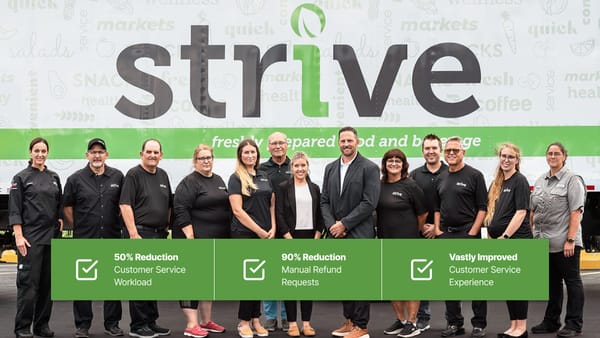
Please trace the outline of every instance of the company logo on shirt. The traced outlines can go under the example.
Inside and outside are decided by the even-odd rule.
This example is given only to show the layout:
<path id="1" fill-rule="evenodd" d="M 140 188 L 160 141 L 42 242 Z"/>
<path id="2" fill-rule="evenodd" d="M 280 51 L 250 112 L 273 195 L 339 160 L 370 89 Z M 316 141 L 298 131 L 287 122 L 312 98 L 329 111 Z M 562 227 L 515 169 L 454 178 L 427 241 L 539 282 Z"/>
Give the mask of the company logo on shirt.
<path id="1" fill-rule="evenodd" d="M 456 182 L 456 186 L 467 187 L 467 184 L 462 182 Z"/>
<path id="2" fill-rule="evenodd" d="M 159 184 L 160 187 L 165 189 L 168 187 L 164 184 Z"/>
<path id="3" fill-rule="evenodd" d="M 268 182 L 269 180 L 265 178 L 260 178 L 259 180 L 263 182 Z"/>
<path id="4" fill-rule="evenodd" d="M 506 193 L 510 193 L 511 191 L 511 189 L 510 188 L 507 188 L 503 189 L 503 192 Z"/>
<path id="5" fill-rule="evenodd" d="M 219 186 L 218 189 L 221 190 L 225 190 L 228 189 L 224 186 Z"/>
<path id="6" fill-rule="evenodd" d="M 51 183 L 58 187 L 58 185 L 56 181 L 54 181 Z"/>
<path id="7" fill-rule="evenodd" d="M 119 188 L 120 187 L 119 184 L 112 183 L 111 185 L 110 183 L 110 188 Z"/>
<path id="8" fill-rule="evenodd" d="M 11 183 L 11 185 L 9 189 L 11 190 L 15 190 L 19 188 L 18 187 L 17 183 L 13 183 L 15 182 Z"/>
<path id="9" fill-rule="evenodd" d="M 396 191 L 392 192 L 392 195 L 395 196 L 401 197 L 403 194 L 401 192 L 397 192 Z"/>

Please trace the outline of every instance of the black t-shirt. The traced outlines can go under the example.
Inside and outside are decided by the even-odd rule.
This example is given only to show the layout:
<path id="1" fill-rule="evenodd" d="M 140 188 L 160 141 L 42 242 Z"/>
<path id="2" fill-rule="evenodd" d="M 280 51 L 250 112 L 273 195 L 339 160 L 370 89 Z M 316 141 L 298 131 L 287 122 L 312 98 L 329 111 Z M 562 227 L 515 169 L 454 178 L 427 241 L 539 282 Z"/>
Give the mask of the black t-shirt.
<path id="1" fill-rule="evenodd" d="M 445 171 L 440 174 L 437 182 L 436 206 L 436 211 L 439 211 L 441 215 L 441 226 L 443 232 L 446 227 L 470 227 L 474 221 L 478 212 L 487 210 L 487 191 L 484 178 L 480 171 L 470 166 L 465 164 L 463 168 L 456 172 Z"/>
<path id="2" fill-rule="evenodd" d="M 529 184 L 525 176 L 518 172 L 503 182 L 502 188 L 499 197 L 496 201 L 494 214 L 488 229 L 489 237 L 496 238 L 502 235 L 510 222 L 512 218 L 517 210 L 527 210 L 527 213 L 521 225 L 511 238 L 533 238 L 529 224 L 529 199 L 530 193 Z"/>
<path id="3" fill-rule="evenodd" d="M 148 172 L 139 165 L 129 170 L 125 177 L 119 203 L 130 205 L 134 213 L 135 225 L 161 229 L 168 227 L 169 215 L 169 210 L 172 206 L 172 199 L 171 188 L 168 176 L 166 172 L 159 167 L 154 174 Z"/>
<path id="4" fill-rule="evenodd" d="M 213 173 L 212 177 L 207 177 L 195 171 L 183 178 L 176 189 L 174 197 L 174 203 L 175 221 L 173 229 L 173 238 L 186 238 L 181 229 L 187 225 L 192 224 L 195 238 L 230 238 L 231 207 L 228 198 L 227 188 L 222 178 L 218 175 Z"/>
<path id="5" fill-rule="evenodd" d="M 409 176 L 415 180 L 417 184 L 423 191 L 425 198 L 425 204 L 428 214 L 425 223 L 433 224 L 434 222 L 435 203 L 436 187 L 436 182 L 438 178 L 440 173 L 447 170 L 448 166 L 442 162 L 440 169 L 433 173 L 428 170 L 426 164 L 412 171 Z"/>
<path id="6" fill-rule="evenodd" d="M 62 189 L 60 179 L 56 173 L 46 168 L 42 171 L 36 168 L 29 166 L 14 176 L 10 187 L 8 208 L 9 212 L 9 225 L 14 225 L 21 224 L 23 235 L 30 244 L 36 244 L 49 245 L 52 239 L 57 233 L 59 229 L 60 205 L 61 207 Z"/>
<path id="7" fill-rule="evenodd" d="M 427 212 L 424 202 L 424 195 L 422 190 L 412 178 L 408 178 L 392 183 L 382 182 L 377 209 L 377 234 L 379 238 L 420 238 L 418 225 L 417 215 L 421 215 Z"/>
<path id="8" fill-rule="evenodd" d="M 242 195 L 241 182 L 239 178 L 235 173 L 231 175 L 228 184 L 229 195 L 237 194 L 242 196 L 242 209 L 262 228 L 267 232 L 272 228 L 270 209 L 271 203 L 272 189 L 270 181 L 266 173 L 262 171 L 257 171 L 256 176 L 252 176 L 253 182 L 258 188 L 252 191 L 250 196 Z M 235 217 L 232 217 L 231 230 L 235 232 L 252 233 L 252 231 L 247 228 Z"/>
<path id="9" fill-rule="evenodd" d="M 119 201 L 123 180 L 123 176 L 122 172 L 106 165 L 103 175 L 96 175 L 87 164 L 68 178 L 65 187 L 63 201 L 64 206 L 73 207 L 73 238 L 121 238 L 121 231 Z"/>

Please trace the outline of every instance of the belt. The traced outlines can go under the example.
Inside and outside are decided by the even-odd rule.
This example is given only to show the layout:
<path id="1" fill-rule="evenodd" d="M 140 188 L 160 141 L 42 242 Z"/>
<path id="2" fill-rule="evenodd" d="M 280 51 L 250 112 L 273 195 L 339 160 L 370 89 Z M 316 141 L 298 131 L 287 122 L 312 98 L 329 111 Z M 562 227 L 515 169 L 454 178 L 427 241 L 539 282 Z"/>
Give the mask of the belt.
<path id="1" fill-rule="evenodd" d="M 136 225 L 136 229 L 143 231 L 150 232 L 158 233 L 167 231 L 167 227 L 161 228 L 151 227 L 139 225 Z"/>

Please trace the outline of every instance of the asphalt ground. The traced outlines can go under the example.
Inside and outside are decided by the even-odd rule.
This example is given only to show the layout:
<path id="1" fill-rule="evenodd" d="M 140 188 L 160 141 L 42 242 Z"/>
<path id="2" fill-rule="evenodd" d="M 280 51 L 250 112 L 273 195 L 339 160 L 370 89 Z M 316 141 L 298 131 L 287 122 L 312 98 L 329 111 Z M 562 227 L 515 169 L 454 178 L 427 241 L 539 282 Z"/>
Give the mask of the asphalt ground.
<path id="1" fill-rule="evenodd" d="M 13 330 L 16 305 L 16 265 L 0 263 L 0 337 L 14 337 Z M 585 291 L 584 326 L 583 335 L 587 337 L 600 337 L 600 270 L 582 271 Z M 341 303 L 336 301 L 316 301 L 314 305 L 311 323 L 317 332 L 317 337 L 331 337 L 330 332 L 341 324 L 343 320 Z M 227 331 L 221 334 L 209 334 L 213 338 L 238 338 L 236 327 L 238 302 L 227 301 L 215 301 L 213 305 L 213 320 L 226 327 Z M 54 305 L 50 326 L 55 332 L 55 337 L 73 337 L 75 330 L 73 322 L 72 301 L 56 301 Z M 184 337 L 185 321 L 177 301 L 160 301 L 159 306 L 160 317 L 158 321 L 159 325 L 172 329 L 171 337 Z M 371 307 L 371 315 L 369 325 L 370 336 L 375 338 L 392 337 L 382 333 L 395 319 L 389 302 L 372 302 Z M 509 320 L 505 301 L 488 302 L 488 318 L 487 337 L 494 338 L 508 327 Z M 431 302 L 432 319 L 430 323 L 432 328 L 417 337 L 439 337 L 446 324 L 444 317 L 444 303 L 440 301 Z M 91 337 L 110 337 L 103 333 L 102 301 L 93 302 L 95 319 L 90 330 Z M 528 328 L 539 323 L 543 318 L 545 302 L 529 302 Z M 471 329 L 470 320 L 472 313 L 469 302 L 463 302 L 463 314 L 465 318 L 466 337 L 470 336 Z M 123 319 L 119 325 L 127 335 L 129 327 L 128 302 L 123 301 Z M 270 337 L 287 338 L 286 332 L 278 330 L 270 334 Z M 534 335 L 540 338 L 555 337 L 555 334 Z M 535 288 L 535 285 L 523 285 L 527 288 Z"/>

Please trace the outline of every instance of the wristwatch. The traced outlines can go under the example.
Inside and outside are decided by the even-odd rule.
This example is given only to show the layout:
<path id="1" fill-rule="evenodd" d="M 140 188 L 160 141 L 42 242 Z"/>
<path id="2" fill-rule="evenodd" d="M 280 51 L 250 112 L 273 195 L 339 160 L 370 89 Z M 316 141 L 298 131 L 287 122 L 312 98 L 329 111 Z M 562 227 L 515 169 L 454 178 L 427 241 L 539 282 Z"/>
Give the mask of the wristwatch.
<path id="1" fill-rule="evenodd" d="M 504 239 L 508 239 L 511 237 L 509 236 L 505 233 L 504 235 L 503 233 L 503 237 Z"/>
<path id="2" fill-rule="evenodd" d="M 567 238 L 567 242 L 570 243 L 574 243 L 575 241 L 575 239 L 573 238 Z"/>

